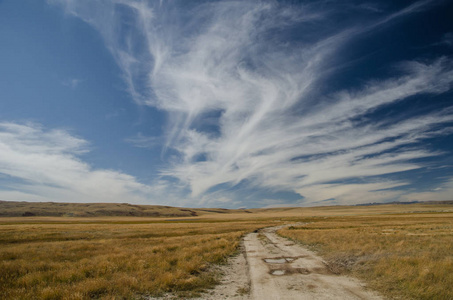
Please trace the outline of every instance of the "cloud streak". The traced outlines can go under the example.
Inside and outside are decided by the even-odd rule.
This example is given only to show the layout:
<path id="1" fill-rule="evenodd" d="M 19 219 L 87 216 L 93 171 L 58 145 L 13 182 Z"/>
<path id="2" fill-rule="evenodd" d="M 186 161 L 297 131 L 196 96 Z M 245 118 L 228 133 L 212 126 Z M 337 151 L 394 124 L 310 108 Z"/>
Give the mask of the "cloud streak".
<path id="1" fill-rule="evenodd" d="M 82 80 L 74 78 L 73 79 L 69 79 L 62 81 L 62 83 L 63 85 L 68 87 L 73 90 L 75 90 L 79 85 L 82 81 Z"/>
<path id="2" fill-rule="evenodd" d="M 157 182 L 148 185 L 141 183 L 134 177 L 118 171 L 103 169 L 95 169 L 81 159 L 89 152 L 89 145 L 87 141 L 76 137 L 63 130 L 48 130 L 37 124 L 30 123 L 26 124 L 10 123 L 0 123 L 0 178 L 1 182 L 0 199 L 22 201 L 90 202 L 98 202 L 159 203 L 177 203 L 172 200 L 179 199 L 179 195 L 174 194 L 165 183 Z"/>
<path id="3" fill-rule="evenodd" d="M 161 172 L 161 176 L 169 176 L 190 187 L 192 197 L 201 197 L 224 183 L 233 186 L 246 181 L 253 187 L 295 191 L 305 197 L 304 204 L 316 203 L 328 199 L 335 199 L 335 203 L 352 203 L 390 200 L 401 196 L 402 192 L 397 190 L 408 183 L 404 181 L 383 180 L 376 177 L 422 168 L 418 160 L 443 154 L 422 146 L 422 140 L 449 133 L 436 128 L 453 121 L 451 108 L 400 119 L 391 118 L 373 119 L 371 115 L 382 109 L 424 95 L 439 95 L 451 90 L 453 79 L 452 62 L 446 56 L 425 61 L 408 61 L 400 63 L 391 78 L 369 81 L 358 87 L 324 93 L 329 77 L 341 75 L 342 61 L 338 54 L 355 38 L 425 9 L 434 1 L 419 1 L 401 10 L 376 18 L 365 26 L 347 23 L 335 28 L 322 26 L 334 13 L 314 4 L 287 6 L 272 2 L 243 2 L 229 1 L 211 2 L 194 6 L 189 4 L 172 5 L 166 2 L 154 5 L 143 1 L 101 1 L 51 0 L 67 12 L 86 21 L 99 31 L 123 72 L 129 92 L 137 104 L 154 106 L 169 115 L 163 150 L 176 150 L 179 155 Z M 129 141 L 143 148 L 154 140 L 139 136 Z M 358 177 L 360 182 L 346 183 Z M 297 39 L 288 37 L 298 35 Z"/>

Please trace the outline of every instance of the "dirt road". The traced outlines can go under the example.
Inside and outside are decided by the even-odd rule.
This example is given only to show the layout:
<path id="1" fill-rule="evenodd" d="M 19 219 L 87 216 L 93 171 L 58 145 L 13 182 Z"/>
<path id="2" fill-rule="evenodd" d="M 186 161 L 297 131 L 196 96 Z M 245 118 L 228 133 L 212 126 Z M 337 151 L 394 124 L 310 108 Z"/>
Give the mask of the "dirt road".
<path id="1" fill-rule="evenodd" d="M 321 258 L 305 248 L 277 235 L 275 232 L 284 226 L 263 229 L 246 235 L 241 246 L 241 254 L 229 260 L 229 265 L 224 266 L 219 270 L 222 275 L 221 283 L 215 288 L 196 300 L 232 299 L 239 300 L 280 300 L 303 299 L 382 299 L 378 294 L 366 289 L 364 284 L 354 278 L 336 275 L 330 272 Z M 163 299 L 175 299 L 169 297 Z"/>
<path id="2" fill-rule="evenodd" d="M 321 258 L 310 251 L 286 239 L 279 236 L 274 232 L 282 227 L 273 227 L 264 229 L 256 233 L 250 233 L 244 239 L 244 243 L 247 263 L 249 267 L 250 285 L 250 299 L 283 299 L 287 300 L 294 299 L 381 299 L 378 295 L 370 291 L 365 290 L 364 285 L 355 279 L 344 276 L 335 275 L 330 272 Z"/>

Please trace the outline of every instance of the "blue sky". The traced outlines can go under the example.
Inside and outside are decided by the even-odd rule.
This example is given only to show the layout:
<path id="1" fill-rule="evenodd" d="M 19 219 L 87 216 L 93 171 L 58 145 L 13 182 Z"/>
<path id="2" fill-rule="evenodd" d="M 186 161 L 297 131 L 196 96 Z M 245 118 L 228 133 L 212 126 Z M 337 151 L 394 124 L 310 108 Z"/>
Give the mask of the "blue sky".
<path id="1" fill-rule="evenodd" d="M 95 202 L 120 202 L 198 207 L 251 207 L 304 206 L 399 201 L 453 200 L 453 2 L 445 1 L 184 1 L 0 0 L 0 199 L 14 201 Z"/>

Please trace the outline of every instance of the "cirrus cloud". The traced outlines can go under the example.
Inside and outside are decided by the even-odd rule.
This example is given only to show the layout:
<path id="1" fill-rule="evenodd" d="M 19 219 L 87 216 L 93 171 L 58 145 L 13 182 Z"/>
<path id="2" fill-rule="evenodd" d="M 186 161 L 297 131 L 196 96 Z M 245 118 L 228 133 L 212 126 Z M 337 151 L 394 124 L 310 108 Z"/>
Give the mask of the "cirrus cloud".
<path id="1" fill-rule="evenodd" d="M 334 199 L 333 203 L 379 202 L 394 199 L 404 195 L 402 188 L 409 183 L 405 180 L 383 180 L 376 177 L 424 168 L 423 159 L 445 154 L 422 145 L 425 139 L 451 134 L 452 107 L 403 117 L 372 116 L 382 110 L 416 98 L 441 95 L 451 90 L 453 79 L 452 60 L 444 55 L 428 60 L 412 60 L 399 63 L 392 76 L 367 81 L 362 84 L 331 91 L 327 85 L 331 76 L 340 76 L 345 63 L 340 54 L 351 41 L 429 8 L 436 1 L 418 1 L 405 8 L 385 14 L 382 10 L 363 8 L 378 16 L 365 23 L 342 23 L 338 26 L 326 26 L 326 20 L 335 16 L 335 12 L 314 3 L 292 6 L 270 1 L 251 2 L 224 1 L 179 5 L 141 1 L 111 1 L 51 0 L 67 12 L 82 19 L 98 30 L 121 69 L 130 94 L 137 104 L 156 107 L 168 115 L 163 148 L 178 153 L 160 173 L 190 187 L 192 197 L 204 197 L 223 184 L 234 186 L 246 180 L 251 187 L 294 191 L 305 197 L 304 204 Z M 141 147 L 155 141 L 139 137 L 130 141 Z M 359 177 L 361 182 L 346 183 Z"/>
<path id="2" fill-rule="evenodd" d="M 170 203 L 179 197 L 175 194 L 162 182 L 155 182 L 147 184 L 140 183 L 135 177 L 119 171 L 104 169 L 95 169 L 82 160 L 83 156 L 90 151 L 88 142 L 72 135 L 64 130 L 48 130 L 39 124 L 29 123 L 24 124 L 7 122 L 2 122 L 0 126 L 0 199 L 22 201 L 91 202 L 98 202 L 159 203 Z"/>

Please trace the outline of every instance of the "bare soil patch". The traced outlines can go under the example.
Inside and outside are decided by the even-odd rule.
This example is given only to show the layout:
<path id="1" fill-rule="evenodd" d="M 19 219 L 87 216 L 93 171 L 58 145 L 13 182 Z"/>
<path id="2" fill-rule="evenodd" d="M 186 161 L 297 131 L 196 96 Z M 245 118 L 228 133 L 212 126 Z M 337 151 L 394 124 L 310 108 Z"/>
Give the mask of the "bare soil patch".
<path id="1" fill-rule="evenodd" d="M 312 252 L 277 235 L 275 231 L 285 226 L 277 226 L 250 233 L 245 236 L 241 248 L 241 253 L 230 259 L 228 265 L 220 267 L 218 271 L 222 275 L 221 284 L 214 289 L 209 291 L 196 300 L 217 299 L 245 299 L 249 300 L 284 299 L 382 299 L 377 293 L 366 288 L 365 284 L 354 278 L 334 274 L 327 266 L 324 260 Z M 171 295 L 166 295 L 167 299 L 173 299 Z"/>

